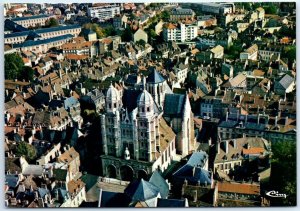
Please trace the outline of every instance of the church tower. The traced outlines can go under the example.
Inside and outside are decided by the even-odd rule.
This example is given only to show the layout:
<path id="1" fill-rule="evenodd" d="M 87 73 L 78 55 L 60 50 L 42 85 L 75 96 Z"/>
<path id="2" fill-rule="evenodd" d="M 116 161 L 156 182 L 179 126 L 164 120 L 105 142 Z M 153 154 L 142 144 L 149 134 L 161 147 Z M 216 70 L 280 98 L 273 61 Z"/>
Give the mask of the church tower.
<path id="1" fill-rule="evenodd" d="M 158 128 L 158 121 L 156 117 L 155 119 L 154 108 L 154 101 L 150 93 L 144 89 L 142 93 L 138 96 L 137 103 L 138 108 L 137 123 L 137 138 L 138 154 L 139 160 L 149 161 L 150 162 L 154 160 L 155 158 L 155 154 L 156 148 L 159 144 L 158 138 L 157 137 L 159 133 Z"/>
<path id="2" fill-rule="evenodd" d="M 106 114 L 102 114 L 100 117 L 101 125 L 102 137 L 103 147 L 103 151 L 105 155 L 109 155 L 119 157 L 121 157 L 122 153 L 121 141 L 120 118 L 120 110 L 122 106 L 122 101 L 119 93 L 117 89 L 111 84 L 107 92 L 106 97 Z"/>
<path id="3" fill-rule="evenodd" d="M 154 100 L 159 107 L 163 109 L 167 83 L 166 81 L 161 75 L 154 67 L 146 80 L 147 82 L 146 87 L 147 91 L 151 94 Z"/>

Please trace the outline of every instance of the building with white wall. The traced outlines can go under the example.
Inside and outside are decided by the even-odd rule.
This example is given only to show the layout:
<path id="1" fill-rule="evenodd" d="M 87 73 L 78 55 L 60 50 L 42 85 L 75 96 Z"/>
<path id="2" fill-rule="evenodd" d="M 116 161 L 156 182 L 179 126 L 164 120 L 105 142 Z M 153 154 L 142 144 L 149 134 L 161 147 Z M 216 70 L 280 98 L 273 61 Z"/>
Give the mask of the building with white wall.
<path id="1" fill-rule="evenodd" d="M 190 41 L 196 38 L 197 37 L 198 29 L 197 25 L 191 24 L 182 24 L 184 23 L 176 24 L 169 23 L 165 25 L 163 31 L 163 36 L 166 41 L 172 41 L 181 42 Z"/>
<path id="2" fill-rule="evenodd" d="M 120 6 L 119 6 L 115 4 L 110 4 L 112 5 L 106 5 L 95 7 L 89 7 L 87 12 L 89 17 L 94 18 L 98 18 L 100 22 L 103 22 L 110 19 L 115 17 L 115 16 L 120 14 Z"/>

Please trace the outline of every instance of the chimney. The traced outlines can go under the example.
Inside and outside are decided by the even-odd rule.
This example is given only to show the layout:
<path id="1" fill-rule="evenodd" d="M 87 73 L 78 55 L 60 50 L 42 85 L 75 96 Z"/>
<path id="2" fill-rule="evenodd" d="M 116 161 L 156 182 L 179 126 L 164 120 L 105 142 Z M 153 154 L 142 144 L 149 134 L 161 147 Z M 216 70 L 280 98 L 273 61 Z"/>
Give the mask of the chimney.
<path id="1" fill-rule="evenodd" d="M 192 174 L 193 172 L 193 176 L 194 178 L 195 174 L 196 167 L 193 167 L 193 171 Z"/>
<path id="2" fill-rule="evenodd" d="M 208 145 L 211 146 L 212 142 L 211 137 L 208 141 Z"/>
<path id="3" fill-rule="evenodd" d="M 227 110 L 226 115 L 226 123 L 228 121 L 228 117 L 229 113 Z"/>
<path id="4" fill-rule="evenodd" d="M 233 146 L 235 150 L 237 147 L 237 143 L 236 139 L 233 139 Z"/>
<path id="5" fill-rule="evenodd" d="M 289 119 L 287 115 L 285 118 L 285 125 L 288 125 L 288 121 Z"/>
<path id="6" fill-rule="evenodd" d="M 275 119 L 275 126 L 277 126 L 278 118 L 278 116 L 276 116 Z"/>
<path id="7" fill-rule="evenodd" d="M 220 154 L 220 142 L 218 140 L 217 145 L 217 153 Z"/>
<path id="8" fill-rule="evenodd" d="M 229 148 L 228 144 L 228 140 L 226 140 L 225 142 L 224 140 L 225 152 L 227 154 L 228 154 Z"/>
<path id="9" fill-rule="evenodd" d="M 248 118 L 248 114 L 246 114 L 245 117 L 245 123 L 247 123 Z"/>
<path id="10" fill-rule="evenodd" d="M 259 124 L 260 120 L 260 114 L 258 114 L 257 120 L 257 124 Z"/>
<path id="11" fill-rule="evenodd" d="M 61 80 L 62 78 L 62 73 L 60 68 L 59 70 L 59 76 Z"/>
<path id="12" fill-rule="evenodd" d="M 197 202 L 197 190 L 194 190 L 194 202 Z"/>

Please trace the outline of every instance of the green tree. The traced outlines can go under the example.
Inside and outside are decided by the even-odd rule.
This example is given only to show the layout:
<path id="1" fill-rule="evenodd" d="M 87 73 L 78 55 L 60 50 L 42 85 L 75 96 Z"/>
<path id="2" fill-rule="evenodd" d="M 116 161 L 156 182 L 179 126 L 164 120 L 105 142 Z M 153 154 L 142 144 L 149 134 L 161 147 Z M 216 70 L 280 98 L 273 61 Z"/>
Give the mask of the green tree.
<path id="1" fill-rule="evenodd" d="M 58 21 L 54 18 L 50 18 L 50 19 L 46 21 L 46 26 L 49 27 L 54 27 L 59 25 Z"/>
<path id="2" fill-rule="evenodd" d="M 23 156 L 25 156 L 26 160 L 31 161 L 35 159 L 37 154 L 36 148 L 33 146 L 23 141 L 21 142 L 20 142 L 16 148 L 16 154 L 18 157 Z"/>
<path id="3" fill-rule="evenodd" d="M 6 54 L 5 57 L 5 66 L 4 64 L 5 72 L 5 78 L 8 79 L 15 80 L 13 79 L 18 79 L 22 70 L 24 66 L 24 63 L 22 59 L 17 53 L 12 53 L 14 54 Z"/>
<path id="4" fill-rule="evenodd" d="M 97 23 L 86 23 L 88 24 L 84 24 L 83 27 L 83 28 L 87 29 L 91 29 L 92 30 L 97 34 L 97 38 L 100 39 L 105 37 L 104 29 L 100 27 Z"/>
<path id="5" fill-rule="evenodd" d="M 146 43 L 143 39 L 141 39 L 136 42 L 137 44 L 142 46 L 145 47 Z"/>
<path id="6" fill-rule="evenodd" d="M 126 27 L 121 36 L 122 41 L 125 42 L 130 42 L 132 40 L 133 36 L 133 34 L 130 28 L 128 27 Z"/>
<path id="7" fill-rule="evenodd" d="M 267 6 L 265 6 L 263 7 L 265 11 L 266 14 L 273 14 L 273 15 L 277 14 L 278 10 L 278 7 L 274 6 L 276 5 L 271 4 Z"/>
<path id="8" fill-rule="evenodd" d="M 161 18 L 162 18 L 164 22 L 165 20 L 165 22 L 170 20 L 170 12 L 168 11 L 163 11 L 161 14 Z"/>
<path id="9" fill-rule="evenodd" d="M 273 154 L 272 158 L 270 184 L 272 189 L 277 190 L 278 192 L 287 194 L 287 198 L 282 200 L 274 201 L 275 205 L 284 206 L 288 205 L 291 206 L 296 206 L 296 167 L 297 169 L 296 161 L 296 141 L 288 141 L 282 140 L 272 143 L 272 150 Z"/>
<path id="10" fill-rule="evenodd" d="M 114 27 L 110 25 L 110 26 L 104 28 L 103 32 L 105 37 L 109 36 L 113 36 L 116 35 L 116 31 Z"/>
<path id="11" fill-rule="evenodd" d="M 296 46 L 292 45 L 294 46 L 286 46 L 283 50 L 282 58 L 283 56 L 283 58 L 287 58 L 289 62 L 293 62 L 296 58 Z"/>
<path id="12" fill-rule="evenodd" d="M 34 70 L 30 67 L 28 66 L 24 66 L 21 72 L 20 73 L 19 79 L 23 79 L 27 81 L 32 81 L 33 79 L 34 74 Z"/>

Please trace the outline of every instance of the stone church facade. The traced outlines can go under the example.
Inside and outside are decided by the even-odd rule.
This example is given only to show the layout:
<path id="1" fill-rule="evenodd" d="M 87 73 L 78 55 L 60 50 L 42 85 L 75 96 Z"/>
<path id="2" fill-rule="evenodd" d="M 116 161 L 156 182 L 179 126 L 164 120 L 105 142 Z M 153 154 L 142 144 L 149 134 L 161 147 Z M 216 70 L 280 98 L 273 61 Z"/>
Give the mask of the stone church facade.
<path id="1" fill-rule="evenodd" d="M 122 94 L 111 84 L 106 94 L 105 105 L 105 113 L 100 115 L 103 155 L 101 155 L 102 165 L 102 172 L 105 177 L 116 178 L 122 180 L 129 181 L 135 178 L 147 178 L 150 174 L 157 169 L 164 171 L 170 164 L 173 158 L 178 152 L 184 156 L 193 150 L 193 135 L 192 114 L 188 97 L 183 95 L 185 101 L 173 103 L 180 103 L 181 110 L 176 112 L 175 116 L 167 112 L 165 117 L 163 109 L 164 106 L 169 106 L 165 102 L 166 89 L 170 89 L 162 76 L 155 70 L 140 85 L 140 90 L 125 88 Z M 179 121 L 179 126 L 174 125 L 172 122 Z"/>

